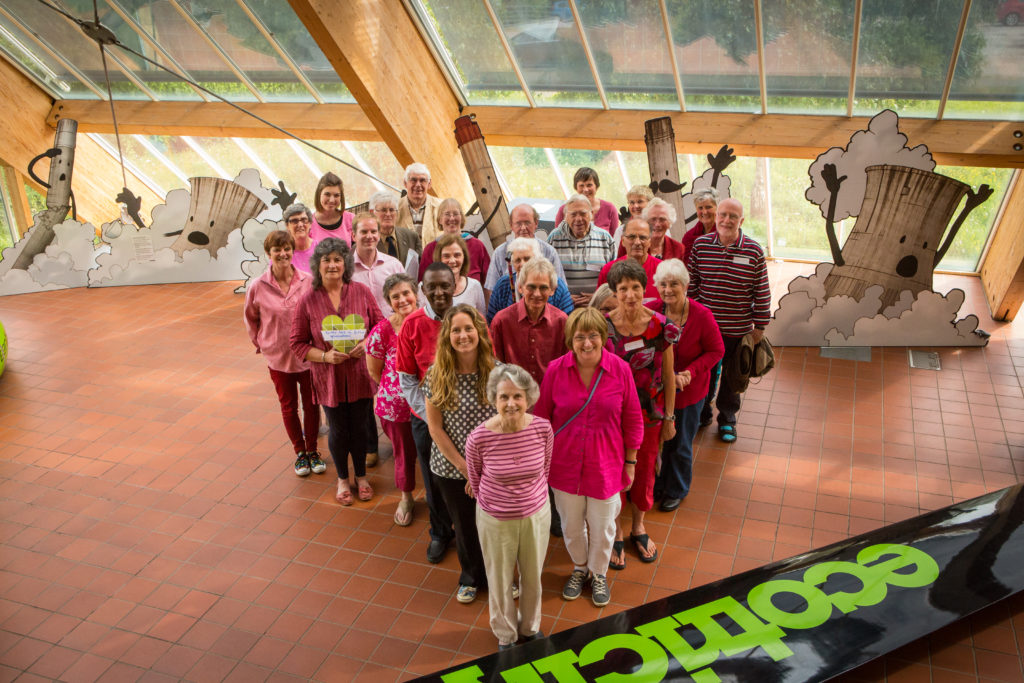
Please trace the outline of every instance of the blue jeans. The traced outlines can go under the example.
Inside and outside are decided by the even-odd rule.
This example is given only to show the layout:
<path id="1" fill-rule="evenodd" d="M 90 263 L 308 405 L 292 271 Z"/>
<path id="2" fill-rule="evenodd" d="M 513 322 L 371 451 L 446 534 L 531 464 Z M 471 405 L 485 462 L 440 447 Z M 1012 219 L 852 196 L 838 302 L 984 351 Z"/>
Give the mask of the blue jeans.
<path id="1" fill-rule="evenodd" d="M 661 491 L 664 497 L 682 499 L 686 497 L 692 480 L 693 442 L 698 429 L 701 410 L 704 402 L 702 400 L 675 411 L 676 423 L 676 435 L 663 444 L 661 469 L 656 482 L 655 488 Z"/>

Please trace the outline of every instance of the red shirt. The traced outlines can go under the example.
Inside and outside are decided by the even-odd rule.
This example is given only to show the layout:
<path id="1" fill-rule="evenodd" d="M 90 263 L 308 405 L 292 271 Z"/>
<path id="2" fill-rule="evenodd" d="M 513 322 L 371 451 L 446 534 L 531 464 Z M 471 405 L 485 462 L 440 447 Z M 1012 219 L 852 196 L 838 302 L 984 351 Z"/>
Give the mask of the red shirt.
<path id="1" fill-rule="evenodd" d="M 396 366 L 398 372 L 413 375 L 418 379 L 422 380 L 429 366 L 434 362 L 437 338 L 441 324 L 440 320 L 432 318 L 428 315 L 425 308 L 420 308 L 415 311 L 404 320 L 398 335 L 398 352 Z"/>
<path id="2" fill-rule="evenodd" d="M 689 311 L 686 322 L 681 326 L 681 336 L 674 346 L 674 372 L 690 371 L 692 379 L 685 389 L 676 392 L 675 410 L 679 410 L 704 399 L 708 392 L 710 371 L 724 356 L 724 343 L 713 315 L 709 309 L 693 299 L 689 299 Z M 646 306 L 660 313 L 666 314 L 664 303 L 658 301 Z"/>
<path id="3" fill-rule="evenodd" d="M 516 364 L 527 370 L 539 385 L 550 362 L 566 353 L 564 330 L 567 317 L 565 313 L 550 304 L 545 304 L 544 312 L 537 321 L 531 320 L 527 312 L 525 302 L 521 301 L 500 311 L 494 318 L 489 328 L 495 356 L 503 362 Z"/>
<path id="4" fill-rule="evenodd" d="M 313 290 L 303 298 L 295 310 L 290 337 L 290 345 L 294 355 L 303 360 L 311 347 L 325 352 L 331 348 L 331 343 L 325 340 L 323 334 L 323 321 L 325 317 L 335 315 L 343 319 L 353 315 L 361 317 L 360 328 L 365 336 L 383 317 L 368 287 L 355 281 L 342 286 L 340 305 L 335 310 L 324 288 Z M 372 398 L 376 392 L 376 386 L 369 374 L 363 357 L 351 358 L 337 365 L 318 362 L 309 362 L 313 383 L 313 393 L 316 404 L 331 407 L 365 398 Z"/>
<path id="5" fill-rule="evenodd" d="M 687 249 L 682 242 L 677 241 L 666 235 L 664 238 L 664 243 L 661 256 L 654 257 L 661 260 L 666 260 L 675 258 L 685 262 L 685 254 Z M 626 252 L 625 245 L 620 243 L 618 254 L 619 257 L 625 256 Z"/>
<path id="6" fill-rule="evenodd" d="M 646 261 L 643 264 L 643 269 L 647 275 L 647 279 L 644 302 L 655 301 L 660 301 L 660 295 L 654 283 L 654 274 L 661 260 L 648 254 Z M 608 278 L 608 273 L 614 264 L 624 260 L 629 257 L 623 256 L 610 262 L 603 267 L 598 278 L 598 285 L 606 283 Z"/>
<path id="7" fill-rule="evenodd" d="M 694 226 L 689 229 L 683 236 L 681 242 L 687 255 L 691 252 L 694 241 L 699 237 L 715 231 L 715 224 L 712 224 L 710 228 L 706 228 L 700 221 L 697 221 Z"/>

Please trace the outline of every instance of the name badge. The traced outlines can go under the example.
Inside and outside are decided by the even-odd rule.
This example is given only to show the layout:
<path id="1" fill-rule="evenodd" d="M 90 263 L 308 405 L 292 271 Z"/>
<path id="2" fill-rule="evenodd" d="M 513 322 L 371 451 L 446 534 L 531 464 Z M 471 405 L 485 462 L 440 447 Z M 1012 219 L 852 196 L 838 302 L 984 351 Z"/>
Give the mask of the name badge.
<path id="1" fill-rule="evenodd" d="M 623 348 L 627 352 L 636 350 L 644 348 L 645 345 L 643 339 L 639 339 L 626 343 Z"/>
<path id="2" fill-rule="evenodd" d="M 750 261 L 750 257 L 740 256 L 736 256 L 732 258 L 734 264 L 743 265 L 749 265 Z"/>
<path id="3" fill-rule="evenodd" d="M 603 268 L 605 264 L 597 264 L 587 263 L 586 266 L 586 270 L 591 271 L 600 272 Z"/>
<path id="4" fill-rule="evenodd" d="M 342 329 L 340 330 L 323 330 L 322 335 L 323 339 L 328 342 L 354 340 L 362 340 L 366 335 L 366 329 Z"/>

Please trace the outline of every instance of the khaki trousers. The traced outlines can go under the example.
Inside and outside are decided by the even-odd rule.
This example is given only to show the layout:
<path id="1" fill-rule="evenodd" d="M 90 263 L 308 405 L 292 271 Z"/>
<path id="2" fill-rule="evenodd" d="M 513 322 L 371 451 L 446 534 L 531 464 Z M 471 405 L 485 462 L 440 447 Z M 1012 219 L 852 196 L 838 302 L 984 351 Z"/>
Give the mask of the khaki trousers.
<path id="1" fill-rule="evenodd" d="M 544 506 L 529 517 L 512 520 L 498 520 L 477 506 L 476 521 L 488 584 L 490 623 L 493 632 L 501 644 L 515 643 L 520 635 L 531 636 L 540 630 L 542 593 L 541 576 L 549 539 L 551 510 L 547 500 Z M 518 611 L 511 590 L 517 563 L 519 567 L 521 592 Z"/>
<path id="2" fill-rule="evenodd" d="M 606 575 L 615 538 L 616 520 L 621 509 L 620 493 L 613 494 L 610 498 L 602 500 L 568 493 L 554 489 L 555 503 L 562 521 L 563 539 L 575 569 L 587 569 L 595 575 Z"/>

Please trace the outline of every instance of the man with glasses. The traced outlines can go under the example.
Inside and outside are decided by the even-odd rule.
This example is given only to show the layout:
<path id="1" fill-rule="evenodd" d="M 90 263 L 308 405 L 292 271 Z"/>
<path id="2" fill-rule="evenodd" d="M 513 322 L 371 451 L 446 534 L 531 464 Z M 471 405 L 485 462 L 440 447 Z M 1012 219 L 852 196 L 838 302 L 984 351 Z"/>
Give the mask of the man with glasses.
<path id="1" fill-rule="evenodd" d="M 514 207 L 510 214 L 510 219 L 512 230 L 505 243 L 501 245 L 494 251 L 484 284 L 485 289 L 493 291 L 499 279 L 510 273 L 509 266 L 510 262 L 509 243 L 515 239 L 526 238 L 534 240 L 542 256 L 554 265 L 558 279 L 564 281 L 565 277 L 564 271 L 557 252 L 551 245 L 535 237 L 539 222 L 539 214 L 531 205 L 523 203 Z"/>
<path id="2" fill-rule="evenodd" d="M 377 246 L 378 250 L 395 258 L 402 264 L 408 274 L 414 278 L 418 275 L 419 257 L 422 247 L 422 243 L 416 233 L 406 228 L 401 227 L 396 224 L 396 218 L 398 211 L 398 199 L 392 192 L 382 191 L 372 195 L 369 201 L 369 206 L 376 218 L 379 226 L 379 234 L 380 240 Z M 410 257 L 410 252 L 415 253 L 415 258 Z"/>
<path id="3" fill-rule="evenodd" d="M 426 244 L 435 240 L 440 234 L 437 219 L 437 208 L 440 203 L 439 199 L 428 194 L 431 187 L 431 177 L 428 167 L 422 163 L 413 163 L 406 167 L 403 182 L 407 194 L 398 202 L 397 225 L 413 231 L 421 240 L 421 244 Z"/>
<path id="4" fill-rule="evenodd" d="M 621 257 L 605 265 L 598 276 L 598 284 L 604 284 L 607 280 L 608 273 L 614 264 L 627 259 L 632 259 L 642 266 L 647 276 L 647 283 L 644 295 L 644 303 L 660 299 L 660 295 L 654 283 L 654 274 L 661 260 L 649 254 L 649 246 L 651 242 L 651 229 L 648 223 L 642 219 L 631 219 L 623 229 L 622 242 L 626 250 L 626 256 Z"/>
<path id="5" fill-rule="evenodd" d="M 566 279 L 575 307 L 587 306 L 598 284 L 598 276 L 605 265 L 614 259 L 615 247 L 613 237 L 606 231 L 592 223 L 593 211 L 590 199 L 580 193 L 570 196 L 565 205 L 565 220 L 549 235 L 549 241 L 558 253 L 566 274 Z"/>

